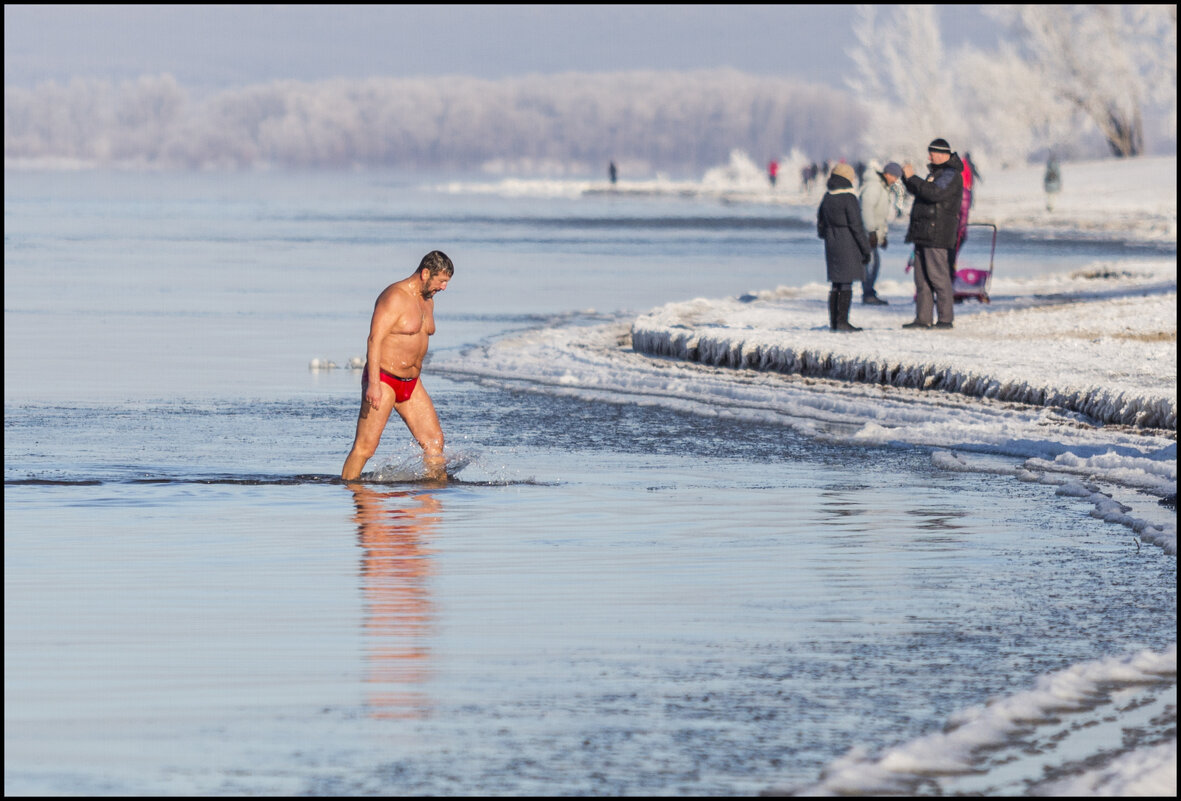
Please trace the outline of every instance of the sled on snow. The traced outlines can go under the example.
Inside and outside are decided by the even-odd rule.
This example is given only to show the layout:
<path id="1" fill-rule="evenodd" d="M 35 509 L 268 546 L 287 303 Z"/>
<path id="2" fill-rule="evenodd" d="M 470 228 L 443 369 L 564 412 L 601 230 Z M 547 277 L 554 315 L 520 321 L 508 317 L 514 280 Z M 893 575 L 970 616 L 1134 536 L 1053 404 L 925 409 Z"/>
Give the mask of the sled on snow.
<path id="1" fill-rule="evenodd" d="M 988 252 L 988 266 L 986 270 L 982 267 L 983 259 L 983 247 L 973 247 L 966 255 L 966 245 L 969 239 L 966 235 L 957 254 L 953 279 L 954 300 L 958 303 L 968 299 L 975 299 L 983 303 L 990 303 L 989 293 L 994 267 L 997 228 L 995 224 L 984 222 L 968 222 L 968 227 L 985 227 L 991 229 L 991 239 Z"/>

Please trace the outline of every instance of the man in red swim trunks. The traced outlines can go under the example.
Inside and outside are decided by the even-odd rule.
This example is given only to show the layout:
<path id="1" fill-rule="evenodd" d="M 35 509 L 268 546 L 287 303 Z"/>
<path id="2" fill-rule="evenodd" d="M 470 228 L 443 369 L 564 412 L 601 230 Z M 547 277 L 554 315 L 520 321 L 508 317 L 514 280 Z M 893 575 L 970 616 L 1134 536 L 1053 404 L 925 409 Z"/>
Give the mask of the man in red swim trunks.
<path id="1" fill-rule="evenodd" d="M 342 480 L 351 481 L 359 477 L 365 464 L 375 453 L 391 411 L 397 411 L 423 450 L 428 478 L 442 479 L 446 477 L 443 453 L 444 437 L 433 403 L 419 379 L 430 336 L 435 333 L 433 296 L 446 288 L 454 270 L 452 261 L 437 249 L 424 256 L 414 274 L 387 287 L 379 296 L 375 304 L 367 346 L 367 363 L 362 376 L 362 397 L 354 444 L 341 472 Z M 376 369 L 379 380 L 371 380 Z"/>

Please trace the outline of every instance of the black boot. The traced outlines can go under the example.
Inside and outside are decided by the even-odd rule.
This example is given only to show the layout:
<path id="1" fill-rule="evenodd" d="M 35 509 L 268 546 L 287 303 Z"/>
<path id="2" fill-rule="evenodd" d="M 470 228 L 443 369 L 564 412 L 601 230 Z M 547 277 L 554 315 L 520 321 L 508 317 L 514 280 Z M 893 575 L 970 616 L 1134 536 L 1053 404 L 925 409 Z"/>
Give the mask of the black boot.
<path id="1" fill-rule="evenodd" d="M 839 290 L 832 288 L 828 298 L 828 303 L 830 326 L 830 330 L 834 331 L 838 330 L 838 308 Z"/>
<path id="2" fill-rule="evenodd" d="M 839 291 L 837 302 L 837 317 L 835 329 L 839 331 L 852 332 L 860 331 L 863 329 L 851 325 L 848 320 L 853 294 L 852 289 L 848 289 Z"/>

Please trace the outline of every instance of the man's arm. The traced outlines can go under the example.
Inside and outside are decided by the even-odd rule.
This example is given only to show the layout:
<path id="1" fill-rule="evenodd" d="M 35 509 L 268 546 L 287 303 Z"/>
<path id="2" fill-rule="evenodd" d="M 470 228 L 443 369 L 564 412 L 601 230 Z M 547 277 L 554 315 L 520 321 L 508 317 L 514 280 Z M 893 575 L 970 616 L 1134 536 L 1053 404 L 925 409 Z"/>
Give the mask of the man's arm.
<path id="1" fill-rule="evenodd" d="M 937 202 L 960 198 L 962 194 L 962 184 L 956 171 L 951 169 L 945 169 L 932 181 L 923 180 L 916 175 L 906 179 L 906 185 L 908 190 L 917 197 L 927 202 Z"/>
<path id="2" fill-rule="evenodd" d="M 387 291 L 382 294 L 375 303 L 367 344 L 367 363 L 369 375 L 366 398 L 374 409 L 379 408 L 382 395 L 382 384 L 380 376 L 382 345 L 392 329 L 397 319 L 396 293 Z"/>

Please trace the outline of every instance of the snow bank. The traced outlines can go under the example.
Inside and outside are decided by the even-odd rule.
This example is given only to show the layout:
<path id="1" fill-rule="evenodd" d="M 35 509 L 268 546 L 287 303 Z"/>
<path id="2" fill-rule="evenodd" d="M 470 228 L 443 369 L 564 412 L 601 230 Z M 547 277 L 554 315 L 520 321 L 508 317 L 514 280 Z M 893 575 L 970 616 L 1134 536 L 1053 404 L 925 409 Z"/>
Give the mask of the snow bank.
<path id="1" fill-rule="evenodd" d="M 1061 163 L 1062 188 L 1056 197 L 1053 211 L 1047 211 L 1043 186 L 1044 165 L 1032 165 L 987 175 L 978 187 L 972 219 L 992 221 L 1004 230 L 1031 233 L 1050 238 L 1064 234 L 1176 243 L 1177 233 L 1176 156 L 1161 156 Z"/>
<path id="2" fill-rule="evenodd" d="M 1061 717 L 1109 703 L 1115 690 L 1132 685 L 1173 683 L 1176 679 L 1176 645 L 1161 653 L 1146 650 L 1121 658 L 1114 657 L 1080 664 L 1040 677 L 1032 689 L 965 710 L 951 717 L 945 731 L 933 733 L 872 755 L 856 747 L 827 767 L 816 785 L 799 788 L 776 788 L 766 794 L 813 796 L 911 794 L 929 777 L 968 774 L 980 768 L 988 752 L 1016 740 L 1041 724 L 1057 723 Z M 1173 796 L 1176 785 L 1175 740 L 1158 747 L 1129 753 L 1102 769 L 1072 778 L 1063 789 L 1068 794 L 1093 795 L 1101 786 L 1120 790 L 1133 786 L 1149 792 L 1160 788 Z"/>
<path id="3" fill-rule="evenodd" d="M 802 289 L 784 288 L 736 299 L 704 300 L 667 304 L 634 320 L 631 343 L 638 352 L 715 365 L 947 392 L 1068 410 L 1100 423 L 1164 429 L 1176 429 L 1176 263 L 1163 260 L 1124 267 L 1119 278 L 1107 278 L 1102 271 L 1080 271 L 1066 280 L 1012 279 L 994 284 L 991 305 L 970 301 L 957 305 L 955 328 L 949 331 L 913 331 L 900 328 L 913 317 L 913 305 L 895 296 L 888 307 L 855 307 L 850 319 L 865 330 L 857 334 L 832 333 L 827 326 L 827 288 L 816 284 Z"/>
<path id="4" fill-rule="evenodd" d="M 1124 754 L 1102 768 L 1087 771 L 1078 776 L 1065 779 L 1043 786 L 1039 794 L 1046 796 L 1069 797 L 1089 796 L 1150 797 L 1175 797 L 1177 793 L 1177 744 L 1175 739 L 1165 743 Z"/>
<path id="5" fill-rule="evenodd" d="M 932 447 L 934 462 L 949 469 L 994 471 L 993 463 L 970 454 L 998 455 L 1019 460 L 1007 468 L 1017 479 L 1077 488 L 1074 496 L 1092 502 L 1094 516 L 1130 528 L 1144 541 L 1176 553 L 1176 515 L 1129 513 L 1127 498 L 1113 499 L 1112 486 L 1176 499 L 1176 258 L 1086 264 L 1066 273 L 1021 277 L 1019 268 L 992 281 L 989 305 L 970 300 L 957 305 L 953 330 L 915 331 L 900 328 L 913 317 L 912 285 L 880 279 L 878 290 L 892 301 L 889 306 L 855 306 L 851 317 L 864 331 L 845 334 L 827 330 L 827 284 L 769 289 L 739 297 L 670 303 L 633 319 L 610 320 L 578 318 L 542 330 L 522 332 L 432 363 L 432 369 L 532 390 L 580 397 L 596 402 L 649 404 L 706 416 L 731 416 L 788 426 L 812 437 L 869 445 L 905 444 Z M 1175 220 L 1175 158 L 1067 164 L 1075 185 L 1096 190 L 1058 209 L 1079 208 L 1078 228 L 1105 203 L 1104 182 L 1118 179 L 1139 189 L 1119 196 Z M 1017 217 L 1041 192 L 1032 170 L 986 176 L 992 211 Z M 729 168 L 711 176 L 710 187 L 754 183 L 756 167 L 735 155 Z"/>
<path id="6" fill-rule="evenodd" d="M 729 417 L 786 426 L 811 437 L 857 445 L 914 445 L 932 448 L 932 460 L 940 467 L 962 471 L 1004 472 L 1018 479 L 1061 487 L 1071 482 L 1080 489 L 1073 496 L 1090 502 L 1106 521 L 1130 527 L 1142 539 L 1175 554 L 1175 515 L 1129 511 L 1121 500 L 1111 507 L 1113 486 L 1162 497 L 1176 496 L 1176 433 L 1119 426 L 1096 426 L 1075 413 L 944 392 L 893 387 L 879 382 L 833 380 L 656 358 L 631 349 L 628 320 L 573 319 L 561 325 L 519 333 L 431 360 L 432 372 L 477 378 L 489 384 L 580 398 L 595 403 L 652 405 L 707 417 Z M 720 302 L 699 301 L 702 313 L 718 312 Z M 1004 467 L 997 467 L 996 456 L 1004 457 Z M 842 336 L 823 331 L 829 339 Z"/>

